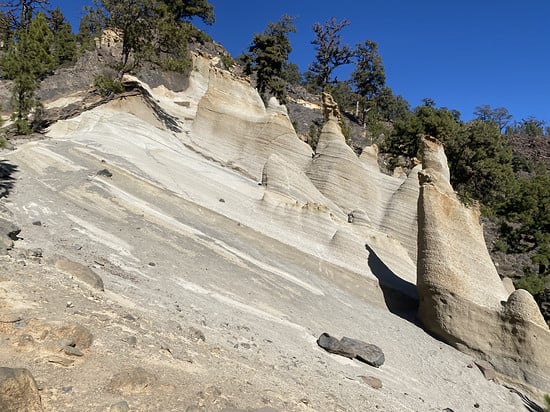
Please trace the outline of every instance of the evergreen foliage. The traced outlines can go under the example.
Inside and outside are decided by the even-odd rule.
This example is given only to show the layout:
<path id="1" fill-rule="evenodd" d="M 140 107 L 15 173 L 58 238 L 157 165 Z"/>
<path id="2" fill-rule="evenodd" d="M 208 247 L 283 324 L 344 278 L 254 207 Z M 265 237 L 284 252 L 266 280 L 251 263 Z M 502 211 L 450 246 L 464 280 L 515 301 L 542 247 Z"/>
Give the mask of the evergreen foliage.
<path id="1" fill-rule="evenodd" d="M 12 32 L 9 21 L 9 16 L 4 11 L 0 10 L 0 51 L 7 48 L 10 39 L 12 34 Z"/>
<path id="2" fill-rule="evenodd" d="M 274 23 L 270 22 L 263 33 L 254 35 L 252 43 L 249 48 L 249 57 L 246 72 L 250 74 L 255 71 L 257 82 L 257 88 L 264 101 L 268 100 L 269 95 L 275 96 L 281 103 L 286 103 L 285 80 L 285 68 L 288 63 L 288 56 L 292 50 L 288 34 L 296 31 L 293 18 L 287 15 L 283 15 L 278 22 Z"/>
<path id="3" fill-rule="evenodd" d="M 124 86 L 112 73 L 104 72 L 103 74 L 97 75 L 94 79 L 94 86 L 99 94 L 104 97 L 106 97 L 115 94 L 119 94 L 124 92 Z"/>
<path id="4" fill-rule="evenodd" d="M 37 10 L 40 9 L 44 11 L 48 8 L 50 4 L 49 0 L 9 0 L 0 4 L 0 5 L 5 11 L 8 18 L 8 22 L 12 30 L 23 29 L 27 30 Z"/>
<path id="5" fill-rule="evenodd" d="M 478 200 L 486 207 L 493 210 L 500 208 L 510 195 L 514 194 L 515 186 L 515 178 L 512 166 L 512 151 L 506 139 L 501 135 L 497 125 L 493 121 L 486 122 L 475 120 L 465 124 L 458 123 L 458 129 L 454 130 L 449 134 L 442 136 L 451 173 L 451 183 L 455 189 L 464 200 Z"/>
<path id="6" fill-rule="evenodd" d="M 167 6 L 169 12 L 175 21 L 188 20 L 197 17 L 204 21 L 207 24 L 213 24 L 215 21 L 214 7 L 209 4 L 207 0 L 162 0 L 161 2 Z"/>
<path id="7" fill-rule="evenodd" d="M 8 47 L 8 51 L 0 61 L 5 77 L 14 81 L 11 104 L 14 111 L 13 117 L 18 134 L 27 134 L 33 131 L 33 124 L 29 122 L 29 116 L 32 111 L 40 107 L 40 103 L 35 97 L 35 93 L 39 86 L 40 80 L 56 66 L 56 61 L 50 51 L 53 40 L 53 35 L 47 23 L 45 15 L 39 12 L 26 29 L 22 28 L 17 30 Z"/>
<path id="8" fill-rule="evenodd" d="M 94 0 L 95 7 L 88 9 L 88 13 L 81 22 L 81 42 L 88 48 L 92 38 L 100 36 L 103 29 L 108 28 L 116 30 L 122 38 L 122 55 L 120 65 L 120 74 L 131 71 L 143 61 L 149 61 L 157 63 L 165 69 L 174 70 L 182 72 L 190 67 L 188 52 L 188 40 L 193 37 L 204 40 L 204 35 L 191 24 L 189 20 L 195 16 L 210 24 L 214 21 L 213 7 L 205 0 L 184 1 L 180 0 L 134 0 L 130 2 L 123 2 L 116 0 Z"/>
<path id="9" fill-rule="evenodd" d="M 420 135 L 429 135 L 438 139 L 443 142 L 447 142 L 458 132 L 460 125 L 456 118 L 457 114 L 452 112 L 445 108 L 435 108 L 429 101 L 424 105 L 418 106 L 415 110 L 400 118 L 394 124 L 394 129 L 392 135 L 388 138 L 383 147 L 384 151 L 395 156 L 420 157 L 419 150 Z"/>
<path id="10" fill-rule="evenodd" d="M 541 136 L 545 135 L 545 126 L 546 122 L 542 120 L 537 119 L 533 117 L 528 117 L 527 119 L 522 119 L 520 122 L 516 122 L 512 125 L 506 128 L 506 134 L 513 134 L 524 135 L 532 137 Z"/>
<path id="11" fill-rule="evenodd" d="M 493 122 L 499 129 L 501 133 L 502 133 L 512 118 L 512 116 L 506 108 L 502 107 L 492 109 L 490 105 L 482 105 L 476 107 L 473 114 L 477 117 L 476 118 L 484 122 Z"/>
<path id="12" fill-rule="evenodd" d="M 80 50 L 91 50 L 95 49 L 95 38 L 101 37 L 102 32 L 105 27 L 105 17 L 101 8 L 95 7 L 85 7 L 86 14 L 81 18 L 79 25 L 79 32 L 77 35 L 77 41 L 80 45 Z"/>
<path id="13" fill-rule="evenodd" d="M 372 100 L 379 95 L 385 85 L 386 77 L 381 57 L 378 51 L 378 46 L 374 41 L 366 40 L 363 44 L 358 44 L 355 52 L 356 58 L 355 68 L 351 75 L 352 81 L 355 87 L 356 93 L 368 100 Z"/>
<path id="14" fill-rule="evenodd" d="M 539 275 L 550 275 L 550 175 L 546 169 L 540 166 L 532 177 L 520 177 L 517 182 L 516 191 L 508 199 L 503 208 L 503 214 L 506 219 L 502 224 L 501 231 L 505 237 L 512 252 L 523 252 L 530 251 L 532 255 L 532 262 L 537 266 Z"/>
<path id="15" fill-rule="evenodd" d="M 66 20 L 60 8 L 57 8 L 52 11 L 50 11 L 47 19 L 51 31 L 53 35 L 53 40 L 51 48 L 51 52 L 56 60 L 56 65 L 60 66 L 72 63 L 74 62 L 77 54 L 77 48 L 76 37 L 72 32 L 72 27 Z"/>
<path id="16" fill-rule="evenodd" d="M 316 38 L 311 42 L 315 47 L 316 54 L 315 60 L 310 66 L 307 74 L 307 78 L 310 84 L 315 87 L 315 91 L 324 91 L 328 84 L 333 82 L 332 75 L 334 70 L 340 66 L 350 64 L 356 52 L 348 46 L 342 44 L 342 40 L 341 31 L 351 23 L 347 20 L 338 21 L 333 17 L 323 24 L 315 23 L 312 27 Z"/>

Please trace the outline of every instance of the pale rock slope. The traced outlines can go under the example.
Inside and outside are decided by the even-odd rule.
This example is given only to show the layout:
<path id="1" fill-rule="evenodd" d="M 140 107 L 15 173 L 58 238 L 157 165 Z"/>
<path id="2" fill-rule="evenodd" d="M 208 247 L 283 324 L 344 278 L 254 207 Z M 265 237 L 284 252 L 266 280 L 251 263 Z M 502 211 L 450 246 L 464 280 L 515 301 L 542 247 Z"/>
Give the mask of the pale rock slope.
<path id="1" fill-rule="evenodd" d="M 532 296 L 524 290 L 517 290 L 509 294 L 500 278 L 485 246 L 478 207 L 466 207 L 460 201 L 449 183 L 449 171 L 442 145 L 433 139 L 426 137 L 423 141 L 424 167 L 420 175 L 421 188 L 419 202 L 418 290 L 420 295 L 419 316 L 424 325 L 432 332 L 460 350 L 477 355 L 488 361 L 502 374 L 501 378 L 524 386 L 529 390 L 543 394 L 550 390 L 550 331 Z"/>
<path id="2" fill-rule="evenodd" d="M 251 410 L 308 411 L 445 411 L 519 411 L 525 402 L 503 386 L 485 379 L 472 362 L 472 358 L 430 336 L 414 321 L 417 270 L 413 258 L 418 187 L 414 188 L 416 177 L 396 178 L 381 175 L 372 158 L 358 158 L 347 148 L 335 118 L 326 123 L 316 155 L 298 139 L 283 108 L 272 102 L 266 110 L 256 91 L 244 81 L 214 66 L 206 57 L 196 55 L 187 87 L 180 92 L 140 84 L 148 96 L 119 99 L 52 126 L 45 140 L 25 143 L 5 155 L 6 161 L 17 166 L 16 184 L 6 203 L 22 231 L 12 256 L 0 261 L 0 316 L 19 319 L 12 329 L 6 327 L 0 357 L 4 366 L 29 368 L 40 387 L 45 410 L 103 411 L 122 401 L 139 411 Z M 378 345 L 385 353 L 386 362 L 379 369 L 326 353 L 315 342 L 323 331 L 339 337 L 344 335 Z M 95 337 L 80 357 L 68 358 L 49 343 L 47 330 L 58 330 L 58 322 L 79 322 Z M 54 266 L 60 256 L 93 269 L 102 279 L 104 291 L 89 288 Z M 134 372 L 144 379 L 133 386 L 120 381 Z M 381 379 L 383 388 L 367 386 L 364 376 Z M 16 256 L 33 254 L 42 257 L 33 262 Z"/>

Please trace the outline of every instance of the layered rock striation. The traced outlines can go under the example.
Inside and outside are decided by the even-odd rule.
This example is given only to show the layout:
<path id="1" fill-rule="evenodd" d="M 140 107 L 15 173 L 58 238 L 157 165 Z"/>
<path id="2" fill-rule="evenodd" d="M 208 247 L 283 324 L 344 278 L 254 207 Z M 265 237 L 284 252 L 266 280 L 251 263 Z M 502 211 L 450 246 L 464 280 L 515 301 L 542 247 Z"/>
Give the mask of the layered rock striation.
<path id="1" fill-rule="evenodd" d="M 417 286 L 419 294 L 419 317 L 429 331 L 460 350 L 474 355 L 490 362 L 503 379 L 522 385 L 535 393 L 550 391 L 550 332 L 532 296 L 522 289 L 509 294 L 499 277 L 486 248 L 479 219 L 480 215 L 478 206 L 466 207 L 457 197 L 449 181 L 449 172 L 443 146 L 434 139 L 427 137 L 423 139 L 424 159 L 423 170 L 419 173 L 420 183 L 420 194 L 418 202 L 418 249 Z"/>

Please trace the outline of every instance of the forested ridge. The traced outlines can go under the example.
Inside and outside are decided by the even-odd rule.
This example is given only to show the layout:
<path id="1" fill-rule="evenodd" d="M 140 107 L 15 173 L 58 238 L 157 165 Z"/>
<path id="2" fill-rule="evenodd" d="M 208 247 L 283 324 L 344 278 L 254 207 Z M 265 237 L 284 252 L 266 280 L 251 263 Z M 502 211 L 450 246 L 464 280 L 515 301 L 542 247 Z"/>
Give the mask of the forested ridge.
<path id="1" fill-rule="evenodd" d="M 288 35 L 296 31 L 293 17 L 285 15 L 269 24 L 262 33 L 251 33 L 250 47 L 241 55 L 232 57 L 227 54 L 221 56 L 224 67 L 250 75 L 265 102 L 272 96 L 285 103 L 294 87 L 304 88 L 312 97 L 326 91 L 334 96 L 344 116 L 341 126 L 350 143 L 367 140 L 380 146 L 380 162 L 390 171 L 399 168 L 407 171 L 420 159 L 419 136 L 431 135 L 444 143 L 449 162 L 452 185 L 466 204 L 479 203 L 484 217 L 495 230 L 490 248 L 497 259 L 516 259 L 515 272 L 505 274 L 515 276 L 517 284 L 535 294 L 550 286 L 550 201 L 549 148 L 550 130 L 543 119 L 529 118 L 512 122 L 513 114 L 503 107 L 492 107 L 480 101 L 471 121 L 462 120 L 462 114 L 452 108 L 440 107 L 430 97 L 414 108 L 401 96 L 394 94 L 387 81 L 382 57 L 374 40 L 367 39 L 356 45 L 346 44 L 345 31 L 350 21 L 333 19 L 312 25 L 310 37 L 316 54 L 305 74 L 288 58 L 293 48 Z M 0 2 L 0 75 L 11 87 L 11 103 L 2 111 L 11 115 L 11 121 L 2 130 L 5 139 L 41 131 L 44 126 L 44 108 L 37 94 L 43 80 L 60 68 L 71 66 L 84 54 L 95 49 L 97 40 L 105 29 L 113 30 L 120 38 L 122 51 L 120 59 L 106 67 L 105 73 L 95 78 L 97 93 L 107 96 L 124 91 L 120 81 L 125 73 L 135 73 L 145 64 L 160 70 L 186 72 L 190 67 L 189 45 L 210 43 L 211 39 L 192 23 L 199 20 L 206 24 L 215 24 L 215 10 L 207 0 L 137 0 L 130 2 L 95 0 L 88 5 L 78 28 L 71 27 L 61 9 L 51 7 L 48 0 L 13 0 Z M 312 122 L 307 140 L 314 148 L 320 127 Z M 335 74 L 342 65 L 351 67 L 349 79 L 336 78 Z"/>

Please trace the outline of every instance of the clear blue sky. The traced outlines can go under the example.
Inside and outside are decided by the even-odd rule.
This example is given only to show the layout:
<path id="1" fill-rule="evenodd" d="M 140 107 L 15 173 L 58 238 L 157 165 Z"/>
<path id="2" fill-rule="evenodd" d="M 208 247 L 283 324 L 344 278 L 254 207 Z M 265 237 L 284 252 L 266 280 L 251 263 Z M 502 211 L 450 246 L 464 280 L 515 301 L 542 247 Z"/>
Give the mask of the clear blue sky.
<path id="1" fill-rule="evenodd" d="M 290 37 L 294 50 L 289 59 L 305 71 L 314 58 L 312 25 L 316 22 L 324 22 L 333 16 L 339 19 L 347 19 L 352 23 L 342 31 L 345 43 L 353 45 L 368 39 L 378 43 L 386 72 L 388 85 L 416 107 L 425 96 L 434 99 L 437 105 L 459 110 L 465 120 L 470 119 L 476 106 L 489 104 L 493 107 L 505 106 L 517 120 L 531 116 L 550 122 L 550 0 L 322 0 L 209 0 L 215 9 L 216 23 L 205 30 L 235 57 L 247 49 L 254 33 L 262 32 L 270 21 L 276 21 L 285 13 L 296 17 L 298 32 Z M 85 0 L 52 0 L 53 5 L 59 5 L 76 30 L 83 5 L 92 3 Z"/>

